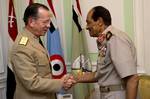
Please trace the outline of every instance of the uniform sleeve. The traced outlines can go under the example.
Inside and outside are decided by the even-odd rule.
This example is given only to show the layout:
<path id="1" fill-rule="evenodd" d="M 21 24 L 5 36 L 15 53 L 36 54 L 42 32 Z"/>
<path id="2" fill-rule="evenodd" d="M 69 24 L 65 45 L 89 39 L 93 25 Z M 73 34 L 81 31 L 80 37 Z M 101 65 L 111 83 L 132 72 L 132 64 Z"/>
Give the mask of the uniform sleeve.
<path id="1" fill-rule="evenodd" d="M 137 73 L 136 65 L 136 61 L 134 60 L 136 60 L 133 54 L 131 47 L 132 47 L 134 46 L 130 44 L 128 40 L 123 40 L 115 36 L 113 36 L 110 40 L 110 50 L 111 58 L 116 69 L 116 70 L 122 79 L 123 78 Z"/>
<path id="2" fill-rule="evenodd" d="M 42 76 L 38 75 L 36 68 L 36 63 L 35 65 L 34 60 L 32 56 L 33 56 L 30 50 L 31 49 L 21 48 L 17 48 L 17 52 L 16 50 L 11 56 L 13 67 L 15 73 L 17 78 L 26 89 L 34 92 L 47 93 L 51 93 L 59 91 L 62 87 L 63 82 L 59 79 L 55 79 L 40 77 Z"/>

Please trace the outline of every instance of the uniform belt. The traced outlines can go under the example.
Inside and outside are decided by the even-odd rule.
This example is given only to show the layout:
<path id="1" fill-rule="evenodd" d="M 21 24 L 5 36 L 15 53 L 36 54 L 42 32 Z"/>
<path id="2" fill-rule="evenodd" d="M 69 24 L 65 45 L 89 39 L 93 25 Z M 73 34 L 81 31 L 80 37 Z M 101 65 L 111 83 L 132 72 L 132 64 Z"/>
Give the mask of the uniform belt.
<path id="1" fill-rule="evenodd" d="M 112 85 L 104 86 L 100 86 L 100 92 L 103 92 L 101 93 L 105 92 L 106 93 L 112 91 L 117 91 L 124 90 L 126 88 L 124 86 L 120 84 L 121 85 Z"/>

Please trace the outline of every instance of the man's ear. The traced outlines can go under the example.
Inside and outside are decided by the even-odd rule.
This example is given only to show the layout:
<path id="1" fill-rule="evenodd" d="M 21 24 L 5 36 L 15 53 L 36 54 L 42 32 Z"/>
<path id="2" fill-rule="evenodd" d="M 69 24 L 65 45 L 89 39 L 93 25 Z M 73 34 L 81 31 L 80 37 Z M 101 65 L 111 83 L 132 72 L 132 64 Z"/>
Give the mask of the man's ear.
<path id="1" fill-rule="evenodd" d="M 31 17 L 29 17 L 28 22 L 28 23 L 32 28 L 34 26 L 35 22 L 33 18 Z"/>
<path id="2" fill-rule="evenodd" d="M 101 26 L 105 23 L 104 22 L 103 20 L 100 16 L 97 21 L 98 21 L 99 26 Z"/>

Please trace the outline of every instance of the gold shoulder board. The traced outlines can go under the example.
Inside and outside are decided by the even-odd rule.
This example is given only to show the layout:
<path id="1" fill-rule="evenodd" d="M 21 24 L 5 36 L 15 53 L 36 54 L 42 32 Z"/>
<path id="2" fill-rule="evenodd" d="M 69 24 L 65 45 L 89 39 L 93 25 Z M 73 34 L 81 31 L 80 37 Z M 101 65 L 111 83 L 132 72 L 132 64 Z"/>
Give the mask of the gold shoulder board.
<path id="1" fill-rule="evenodd" d="M 22 45 L 26 45 L 28 41 L 28 37 L 21 37 L 19 44 Z"/>

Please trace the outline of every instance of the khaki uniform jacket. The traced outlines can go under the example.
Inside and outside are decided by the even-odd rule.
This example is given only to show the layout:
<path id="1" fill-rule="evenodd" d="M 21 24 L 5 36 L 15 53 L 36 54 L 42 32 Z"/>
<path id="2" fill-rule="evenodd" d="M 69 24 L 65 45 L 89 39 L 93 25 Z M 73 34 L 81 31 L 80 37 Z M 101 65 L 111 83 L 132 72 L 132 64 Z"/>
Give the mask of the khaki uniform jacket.
<path id="1" fill-rule="evenodd" d="M 102 44 L 103 46 L 104 44 L 105 48 L 99 50 L 99 54 L 97 62 L 97 70 L 96 75 L 95 75 L 98 80 L 98 82 L 100 86 L 113 85 L 121 84 L 122 82 L 122 78 L 132 75 L 137 73 L 137 66 L 136 55 L 136 51 L 133 43 L 127 35 L 123 32 L 117 29 L 112 26 L 110 26 L 101 34 L 106 34 L 106 38 L 107 38 L 107 34 L 108 32 L 112 34 L 112 36 L 107 41 Z M 99 45 L 98 47 L 100 47 Z"/>
<path id="2" fill-rule="evenodd" d="M 39 40 L 31 33 L 26 29 L 24 29 L 24 31 L 17 36 L 17 37 L 10 53 L 10 61 L 12 65 L 14 71 L 16 82 L 16 89 L 14 97 L 14 99 L 55 99 L 55 92 L 58 92 L 62 87 L 63 82 L 61 80 L 57 79 L 52 79 L 51 76 L 51 72 L 47 50 L 46 50 L 39 44 Z"/>

